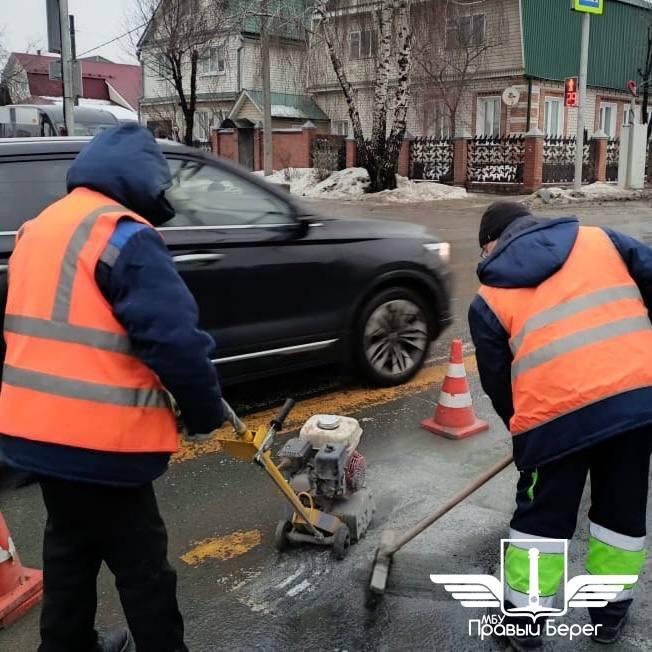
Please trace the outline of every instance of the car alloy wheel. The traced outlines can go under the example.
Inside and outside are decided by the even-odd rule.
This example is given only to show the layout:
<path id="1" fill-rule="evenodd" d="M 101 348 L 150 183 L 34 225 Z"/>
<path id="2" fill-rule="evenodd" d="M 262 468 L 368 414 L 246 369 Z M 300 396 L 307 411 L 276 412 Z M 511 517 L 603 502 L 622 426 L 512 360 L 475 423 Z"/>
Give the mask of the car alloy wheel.
<path id="1" fill-rule="evenodd" d="M 377 306 L 370 315 L 364 327 L 363 342 L 365 357 L 375 372 L 383 376 L 404 376 L 421 363 L 425 351 L 428 345 L 428 327 L 426 317 L 421 307 L 407 299 L 391 299 Z"/>

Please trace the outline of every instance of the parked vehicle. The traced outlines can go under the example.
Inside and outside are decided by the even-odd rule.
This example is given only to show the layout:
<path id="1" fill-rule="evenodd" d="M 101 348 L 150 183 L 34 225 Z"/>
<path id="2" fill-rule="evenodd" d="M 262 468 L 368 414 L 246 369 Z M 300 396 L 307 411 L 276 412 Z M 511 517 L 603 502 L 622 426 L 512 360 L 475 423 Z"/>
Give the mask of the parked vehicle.
<path id="1" fill-rule="evenodd" d="M 8 105 L 0 107 L 0 138 L 40 137 L 59 136 L 66 135 L 63 110 L 63 105 Z M 119 121 L 111 112 L 101 109 L 82 107 L 74 107 L 75 136 L 93 136 L 102 130 L 116 125 Z"/>
<path id="2" fill-rule="evenodd" d="M 426 359 L 430 344 L 450 322 L 449 245 L 428 234 L 423 227 L 399 222 L 331 218 L 307 209 L 280 189 L 230 163 L 206 153 L 163 140 L 159 143 L 170 165 L 175 183 L 167 195 L 177 211 L 176 217 L 158 229 L 200 308 L 201 326 L 216 339 L 216 362 L 225 383 L 336 361 L 351 363 L 376 385 L 394 385 L 407 381 L 420 369 Z M 0 264 L 6 268 L 18 227 L 65 193 L 65 176 L 69 165 L 88 139 L 73 138 L 0 139 Z"/>

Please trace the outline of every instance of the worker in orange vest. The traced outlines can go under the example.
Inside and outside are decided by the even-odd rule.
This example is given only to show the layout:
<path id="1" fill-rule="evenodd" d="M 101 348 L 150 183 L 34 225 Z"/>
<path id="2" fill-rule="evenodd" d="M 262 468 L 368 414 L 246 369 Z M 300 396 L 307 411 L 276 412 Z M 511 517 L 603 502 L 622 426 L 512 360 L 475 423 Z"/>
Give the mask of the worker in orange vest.
<path id="1" fill-rule="evenodd" d="M 175 215 L 164 193 L 172 184 L 168 165 L 151 133 L 132 122 L 103 131 L 82 150 L 67 172 L 68 194 L 20 228 L 9 264 L 9 283 L 4 324 L 6 350 L 0 396 L 0 454 L 11 467 L 39 475 L 47 516 L 44 540 L 44 587 L 40 652 L 124 652 L 132 648 L 132 634 L 139 652 L 184 652 L 184 629 L 176 598 L 176 574 L 167 560 L 167 536 L 151 482 L 165 472 L 170 455 L 177 449 L 177 428 L 169 394 L 173 396 L 191 433 L 211 433 L 224 421 L 220 388 L 210 357 L 214 345 L 210 336 L 199 330 L 197 305 L 177 272 L 156 227 Z M 116 628 L 100 638 L 94 628 L 97 574 L 103 560 L 114 575 L 130 630 Z"/>
<path id="2" fill-rule="evenodd" d="M 652 434 L 652 327 L 648 313 L 652 306 L 652 249 L 612 229 L 581 226 L 576 218 L 537 219 L 520 203 L 501 202 L 491 205 L 482 217 L 479 236 L 483 259 L 477 270 L 482 285 L 470 308 L 469 320 L 482 386 L 513 436 L 514 461 L 520 473 L 516 497 L 517 507 L 511 522 L 510 539 L 571 539 L 575 530 L 578 510 L 587 475 L 591 475 L 591 499 L 586 569 L 589 574 L 639 576 L 645 562 L 646 506 Z M 530 593 L 530 548 L 538 547 L 538 590 L 540 606 L 551 607 L 564 574 L 563 542 L 510 542 L 504 560 L 507 608 L 528 608 Z M 593 640 L 613 644 L 619 637 L 632 601 L 634 585 L 630 582 L 605 607 L 588 609 L 595 628 Z M 523 636 L 512 637 L 516 649 L 530 649 L 543 644 L 538 628 Z"/>

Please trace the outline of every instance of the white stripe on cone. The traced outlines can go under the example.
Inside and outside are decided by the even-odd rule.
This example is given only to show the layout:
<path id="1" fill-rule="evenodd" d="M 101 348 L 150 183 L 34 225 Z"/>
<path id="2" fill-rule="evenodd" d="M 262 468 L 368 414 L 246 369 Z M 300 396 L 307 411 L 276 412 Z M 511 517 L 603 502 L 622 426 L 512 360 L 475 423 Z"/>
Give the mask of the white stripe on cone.
<path id="1" fill-rule="evenodd" d="M 443 391 L 440 394 L 439 405 L 449 408 L 466 408 L 472 406 L 472 401 L 470 393 L 458 394 L 453 394 Z"/>
<path id="2" fill-rule="evenodd" d="M 466 377 L 465 367 L 463 363 L 449 363 L 448 369 L 447 376 L 451 378 L 462 378 Z"/>

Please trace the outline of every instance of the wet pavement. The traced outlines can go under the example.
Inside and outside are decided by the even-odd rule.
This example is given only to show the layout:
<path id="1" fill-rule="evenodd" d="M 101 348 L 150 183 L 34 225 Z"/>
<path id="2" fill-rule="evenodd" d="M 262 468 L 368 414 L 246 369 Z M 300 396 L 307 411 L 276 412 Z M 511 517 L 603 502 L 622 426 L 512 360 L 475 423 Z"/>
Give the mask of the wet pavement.
<path id="1" fill-rule="evenodd" d="M 505 536 L 513 507 L 516 472 L 510 467 L 397 555 L 385 599 L 372 611 L 364 606 L 373 553 L 385 526 L 404 530 L 510 451 L 509 438 L 479 386 L 465 320 L 466 310 L 476 288 L 474 269 L 478 259 L 477 226 L 487 199 L 473 196 L 470 201 L 401 206 L 383 206 L 328 202 L 328 210 L 340 214 L 399 219 L 424 223 L 453 244 L 453 266 L 456 278 L 455 324 L 434 349 L 429 367 L 405 388 L 371 391 L 326 369 L 230 389 L 226 397 L 255 424 L 267 418 L 267 411 L 288 394 L 303 399 L 297 417 L 319 409 L 355 415 L 365 430 L 360 447 L 368 462 L 368 484 L 376 495 L 377 511 L 368 536 L 353 547 L 345 561 L 334 561 L 330 550 L 304 546 L 279 554 L 273 547 L 273 532 L 284 508 L 279 492 L 258 467 L 231 459 L 209 447 L 194 451 L 187 449 L 157 486 L 161 508 L 169 528 L 169 555 L 179 574 L 179 598 L 186 622 L 188 647 L 194 651 L 233 650 L 318 651 L 425 650 L 447 651 L 507 649 L 503 643 L 468 635 L 468 619 L 481 617 L 485 611 L 465 609 L 427 579 L 430 573 L 498 573 L 500 537 Z M 464 339 L 470 383 L 477 414 L 490 422 L 491 430 L 459 443 L 436 437 L 419 428 L 419 420 L 431 415 L 445 369 L 445 351 L 452 335 Z M 44 514 L 37 486 L 0 493 L 0 505 L 25 564 L 39 566 Z M 608 224 L 639 238 L 652 234 L 652 209 L 645 203 L 614 203 L 575 209 L 585 223 Z M 652 650 L 649 622 L 652 614 L 652 565 L 649 561 L 626 634 L 614 650 Z M 0 634 L 0 651 L 34 651 L 38 643 L 38 613 L 37 609 Z M 103 569 L 99 583 L 98 626 L 103 627 L 124 622 L 112 577 Z M 579 574 L 587 537 L 585 500 L 582 507 L 577 534 L 570 551 L 570 575 Z M 599 650 L 584 637 L 572 641 L 556 638 L 546 642 L 546 650 Z M 568 623 L 587 623 L 585 610 L 576 609 L 563 619 Z"/>

